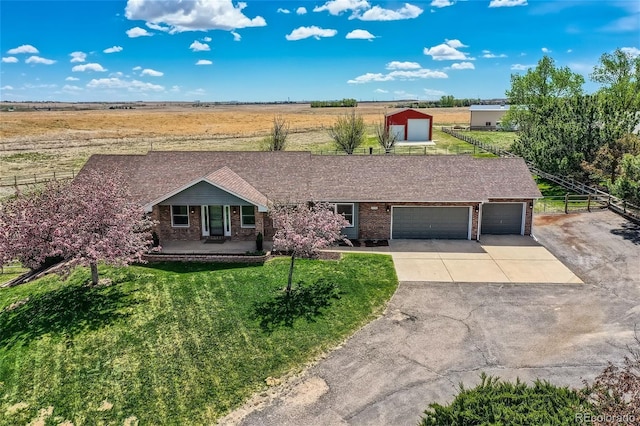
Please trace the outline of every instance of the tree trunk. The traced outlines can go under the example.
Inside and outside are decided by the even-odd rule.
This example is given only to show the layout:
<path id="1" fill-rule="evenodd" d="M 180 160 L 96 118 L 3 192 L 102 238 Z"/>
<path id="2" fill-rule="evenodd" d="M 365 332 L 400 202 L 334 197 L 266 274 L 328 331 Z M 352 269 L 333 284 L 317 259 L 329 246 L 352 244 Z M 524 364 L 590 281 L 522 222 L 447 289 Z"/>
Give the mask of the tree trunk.
<path id="1" fill-rule="evenodd" d="M 292 286 L 292 277 L 293 273 L 295 256 L 295 252 L 293 252 L 291 256 L 290 269 L 289 268 L 288 282 L 286 290 L 287 293 L 290 293 Z"/>
<path id="2" fill-rule="evenodd" d="M 98 283 L 99 278 L 98 275 L 97 263 L 91 263 L 90 265 L 91 273 L 92 285 L 96 286 Z"/>

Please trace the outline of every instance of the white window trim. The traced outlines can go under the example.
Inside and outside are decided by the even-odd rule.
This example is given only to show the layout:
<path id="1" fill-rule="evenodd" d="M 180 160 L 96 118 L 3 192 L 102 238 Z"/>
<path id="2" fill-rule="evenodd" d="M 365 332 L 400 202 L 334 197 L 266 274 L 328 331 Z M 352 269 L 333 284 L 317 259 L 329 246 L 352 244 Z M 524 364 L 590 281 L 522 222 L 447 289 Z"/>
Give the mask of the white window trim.
<path id="1" fill-rule="evenodd" d="M 256 218 L 255 207 L 253 206 L 240 206 L 240 212 L 239 210 L 240 216 L 241 228 L 245 228 L 249 229 L 257 227 L 256 226 L 254 222 L 254 224 L 250 224 L 246 225 L 245 226 L 243 218 L 244 216 L 242 212 L 243 207 L 250 207 L 253 209 L 254 221 L 255 223 Z"/>
<path id="2" fill-rule="evenodd" d="M 335 214 L 339 214 L 337 210 L 338 205 L 347 205 L 351 206 L 352 213 L 351 214 L 351 220 L 350 225 L 349 225 L 344 228 L 351 228 L 355 227 L 355 203 L 334 203 L 334 210 Z M 347 220 L 346 217 L 345 220 Z"/>
<path id="3" fill-rule="evenodd" d="M 186 225 L 182 224 L 175 224 L 174 222 L 174 205 L 171 205 L 171 221 L 172 227 L 179 228 L 189 228 L 190 226 L 190 221 L 189 206 L 181 205 L 176 205 L 175 207 L 186 207 L 186 211 L 187 223 Z M 181 214 L 177 216 L 186 216 Z"/>

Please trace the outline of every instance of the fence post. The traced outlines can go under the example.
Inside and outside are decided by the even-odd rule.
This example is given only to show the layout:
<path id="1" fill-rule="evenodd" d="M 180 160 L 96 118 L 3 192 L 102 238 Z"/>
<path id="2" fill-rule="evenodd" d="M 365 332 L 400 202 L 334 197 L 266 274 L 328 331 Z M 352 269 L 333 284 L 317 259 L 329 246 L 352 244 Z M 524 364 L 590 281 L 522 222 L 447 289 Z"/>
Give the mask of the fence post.
<path id="1" fill-rule="evenodd" d="M 569 193 L 566 193 L 565 196 L 565 214 L 568 214 L 568 207 Z"/>

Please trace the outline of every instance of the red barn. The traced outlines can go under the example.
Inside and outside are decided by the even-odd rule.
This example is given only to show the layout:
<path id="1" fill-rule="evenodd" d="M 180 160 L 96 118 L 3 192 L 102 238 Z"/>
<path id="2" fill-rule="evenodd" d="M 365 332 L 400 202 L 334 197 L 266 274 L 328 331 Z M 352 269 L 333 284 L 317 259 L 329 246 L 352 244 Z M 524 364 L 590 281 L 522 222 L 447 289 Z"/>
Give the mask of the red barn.
<path id="1" fill-rule="evenodd" d="M 397 141 L 419 142 L 432 141 L 432 130 L 433 116 L 411 109 L 407 108 L 391 113 L 385 115 L 385 129 L 391 133 L 397 135 Z"/>

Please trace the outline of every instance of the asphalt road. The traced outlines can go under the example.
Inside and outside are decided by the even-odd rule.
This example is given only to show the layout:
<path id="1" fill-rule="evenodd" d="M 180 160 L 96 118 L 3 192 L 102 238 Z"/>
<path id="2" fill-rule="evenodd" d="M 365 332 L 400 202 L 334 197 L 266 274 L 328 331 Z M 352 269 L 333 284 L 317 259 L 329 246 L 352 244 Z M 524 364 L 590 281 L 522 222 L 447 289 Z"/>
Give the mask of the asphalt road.
<path id="1" fill-rule="evenodd" d="M 538 217 L 534 233 L 542 244 L 583 280 L 585 284 L 470 284 L 403 282 L 391 300 L 384 316 L 364 327 L 342 346 L 300 375 L 259 395 L 221 423 L 256 425 L 415 425 L 430 402 L 450 402 L 462 381 L 468 388 L 478 383 L 481 372 L 511 380 L 517 377 L 524 380 L 546 379 L 557 385 L 580 387 L 583 379 L 591 380 L 611 361 L 618 364 L 627 353 L 626 345 L 633 343 L 634 327 L 640 324 L 640 228 L 608 211 L 551 217 Z"/>

